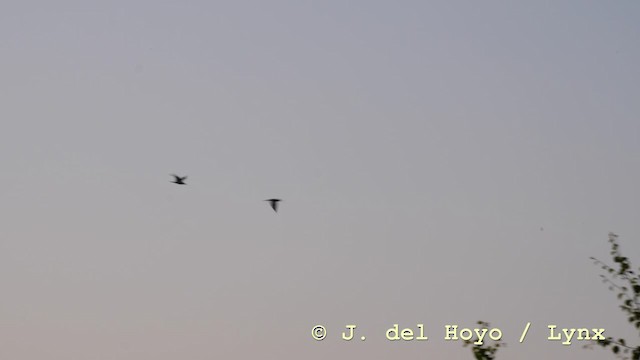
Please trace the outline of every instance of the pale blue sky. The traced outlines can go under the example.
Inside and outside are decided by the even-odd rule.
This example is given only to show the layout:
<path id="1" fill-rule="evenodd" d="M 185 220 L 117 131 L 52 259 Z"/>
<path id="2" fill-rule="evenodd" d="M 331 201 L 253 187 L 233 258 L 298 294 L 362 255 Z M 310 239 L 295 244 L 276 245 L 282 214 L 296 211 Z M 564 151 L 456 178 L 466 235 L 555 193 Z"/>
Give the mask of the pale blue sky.
<path id="1" fill-rule="evenodd" d="M 499 353 L 499 359 L 604 359 L 611 354 L 546 341 L 548 323 L 566 327 L 606 327 L 606 335 L 634 336 L 613 295 L 601 282 L 589 256 L 608 258 L 607 232 L 619 232 L 623 252 L 640 264 L 639 222 L 640 136 L 640 3 L 633 1 L 484 1 L 270 1 L 180 2 L 176 1 L 46 2 L 5 1 L 0 6 L 0 161 L 3 166 L 0 214 L 0 357 L 15 360 L 78 360 L 269 359 L 472 359 L 470 350 L 443 340 L 445 324 L 471 325 L 482 319 L 502 329 L 508 347 Z M 426 343 L 390 343 L 383 334 L 393 323 L 410 326 L 423 322 L 431 339 Z M 338 328 L 355 322 L 368 341 L 347 343 L 337 339 Z M 325 324 L 333 337 L 319 343 L 310 338 L 312 326 Z M 188 174 L 188 186 L 171 185 L 169 173 Z M 278 215 L 262 199 L 284 198 Z M 517 342 L 526 321 L 534 323 L 525 343 Z"/>

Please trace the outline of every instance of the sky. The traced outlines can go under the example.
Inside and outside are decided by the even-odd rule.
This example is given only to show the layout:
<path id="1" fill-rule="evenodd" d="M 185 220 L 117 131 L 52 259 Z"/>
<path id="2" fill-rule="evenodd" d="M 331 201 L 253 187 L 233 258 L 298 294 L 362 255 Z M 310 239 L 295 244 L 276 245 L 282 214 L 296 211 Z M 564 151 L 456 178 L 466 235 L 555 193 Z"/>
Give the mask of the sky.
<path id="1" fill-rule="evenodd" d="M 498 351 L 498 359 L 613 359 L 607 349 L 586 350 L 579 341 L 567 346 L 548 340 L 548 324 L 564 328 L 606 328 L 604 335 L 639 339 L 589 257 L 609 260 L 608 232 L 618 233 L 622 253 L 640 266 L 640 120 L 640 3 L 633 1 L 207 1 L 7 1 L 0 3 L 0 219 L 0 358 L 13 360 L 334 359 L 473 359 L 472 352 L 458 341 L 444 341 L 446 324 L 472 329 L 480 319 L 501 330 L 507 347 Z M 387 341 L 384 333 L 396 323 L 400 329 L 423 324 L 429 341 Z M 366 340 L 341 341 L 340 335 L 350 323 Z M 325 325 L 328 338 L 317 342 L 310 334 L 315 325 Z M 188 175 L 186 187 L 170 183 L 172 174 Z M 263 199 L 283 198 L 276 214 Z M 527 321 L 532 324 L 524 343 L 518 341 Z"/>

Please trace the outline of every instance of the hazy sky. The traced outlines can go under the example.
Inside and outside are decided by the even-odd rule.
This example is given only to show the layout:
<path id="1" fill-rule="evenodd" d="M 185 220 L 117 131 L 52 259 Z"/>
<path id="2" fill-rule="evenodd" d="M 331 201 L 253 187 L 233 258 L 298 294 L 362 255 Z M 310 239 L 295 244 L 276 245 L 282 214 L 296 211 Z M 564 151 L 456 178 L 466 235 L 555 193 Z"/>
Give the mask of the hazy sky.
<path id="1" fill-rule="evenodd" d="M 619 233 L 622 252 L 640 265 L 640 69 L 640 3 L 636 1 L 112 1 L 3 1 L 0 5 L 0 219 L 0 358 L 13 360 L 406 359 L 472 359 L 471 351 L 459 342 L 444 342 L 444 324 L 468 327 L 482 319 L 501 329 L 508 347 L 498 352 L 498 359 L 612 359 L 608 350 L 583 350 L 579 342 L 568 346 L 546 340 L 548 326 L 606 328 L 605 335 L 638 338 L 588 257 L 608 258 L 607 232 Z M 384 331 L 397 322 L 401 328 L 425 324 L 428 342 L 389 342 Z M 338 334 L 350 323 L 368 340 L 341 341 Z M 322 343 L 311 339 L 311 327 L 323 323 L 330 334 Z M 171 185 L 169 173 L 188 175 L 188 186 Z M 276 215 L 263 200 L 273 197 L 285 199 Z M 517 342 L 527 321 L 533 325 L 523 344 Z"/>

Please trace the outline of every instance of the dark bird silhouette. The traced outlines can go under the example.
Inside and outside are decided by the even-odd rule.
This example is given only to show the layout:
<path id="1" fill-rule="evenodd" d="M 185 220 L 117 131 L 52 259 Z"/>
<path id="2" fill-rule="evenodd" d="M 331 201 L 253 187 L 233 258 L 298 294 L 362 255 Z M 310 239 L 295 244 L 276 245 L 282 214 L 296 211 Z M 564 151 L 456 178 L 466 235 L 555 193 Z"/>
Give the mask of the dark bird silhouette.
<path id="1" fill-rule="evenodd" d="M 177 175 L 173 174 L 171 174 L 175 179 L 171 182 L 180 185 L 185 185 L 187 184 L 183 181 L 187 179 L 187 176 L 181 177 Z"/>
<path id="2" fill-rule="evenodd" d="M 275 212 L 277 212 L 278 204 L 281 200 L 282 199 L 268 199 L 263 201 L 265 201 L 271 202 L 270 203 L 270 205 Z"/>

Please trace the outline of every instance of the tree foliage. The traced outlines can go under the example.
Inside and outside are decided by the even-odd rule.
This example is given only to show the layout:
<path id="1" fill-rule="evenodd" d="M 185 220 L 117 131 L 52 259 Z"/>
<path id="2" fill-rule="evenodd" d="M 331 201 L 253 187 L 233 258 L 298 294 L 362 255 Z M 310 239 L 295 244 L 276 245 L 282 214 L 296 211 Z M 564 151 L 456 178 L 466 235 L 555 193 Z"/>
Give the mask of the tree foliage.
<path id="1" fill-rule="evenodd" d="M 477 360 L 491 360 L 495 359 L 497 351 L 501 347 L 506 347 L 506 342 L 498 341 L 491 345 L 482 344 L 478 345 L 473 343 L 478 339 L 475 337 L 471 339 L 464 341 L 464 347 L 471 346 L 472 351 L 474 355 Z M 490 324 L 486 322 L 478 321 L 477 323 L 483 328 L 487 329 L 490 328 Z"/>
<path id="2" fill-rule="evenodd" d="M 617 293 L 617 298 L 621 301 L 620 309 L 628 316 L 628 320 L 640 334 L 640 268 L 638 268 L 638 273 L 634 272 L 630 261 L 628 258 L 622 255 L 619 249 L 618 236 L 613 233 L 609 233 L 609 242 L 611 245 L 611 254 L 614 265 L 611 266 L 593 257 L 591 258 L 596 265 L 600 266 L 604 273 L 600 275 L 604 283 L 608 285 L 610 290 Z M 626 359 L 640 360 L 640 345 L 633 346 L 628 344 L 623 338 L 616 339 L 612 337 L 608 337 L 604 340 L 599 340 L 594 343 L 610 350 L 619 358 Z"/>

